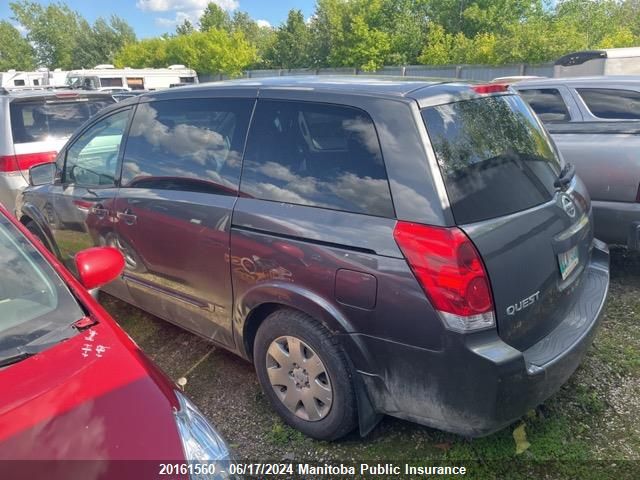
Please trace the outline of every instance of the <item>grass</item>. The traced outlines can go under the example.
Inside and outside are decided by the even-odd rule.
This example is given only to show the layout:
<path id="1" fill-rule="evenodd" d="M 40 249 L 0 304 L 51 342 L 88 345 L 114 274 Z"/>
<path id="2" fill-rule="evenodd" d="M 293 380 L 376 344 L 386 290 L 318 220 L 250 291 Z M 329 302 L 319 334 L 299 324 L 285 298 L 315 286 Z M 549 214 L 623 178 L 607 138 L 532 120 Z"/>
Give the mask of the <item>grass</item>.
<path id="1" fill-rule="evenodd" d="M 280 445 L 285 446 L 291 443 L 297 443 L 304 442 L 306 439 L 304 435 L 300 432 L 283 423 L 283 422 L 278 419 L 273 424 L 268 436 L 268 441 L 272 442 L 275 445 Z"/>
<path id="2" fill-rule="evenodd" d="M 604 325 L 595 342 L 594 353 L 599 360 L 606 363 L 619 375 L 637 375 L 640 371 L 640 321 L 634 322 L 619 322 L 619 318 L 640 318 L 640 288 L 626 283 L 622 285 L 614 285 L 611 290 L 607 308 L 607 314 L 604 320 Z"/>
<path id="3" fill-rule="evenodd" d="M 558 393 L 510 427 L 485 438 L 472 440 L 388 417 L 368 436 L 362 440 L 355 432 L 344 439 L 331 443 L 312 440 L 283 424 L 270 407 L 260 389 L 251 365 L 219 349 L 211 353 L 211 346 L 205 341 L 107 296 L 103 296 L 103 304 L 152 358 L 174 379 L 189 371 L 186 391 L 234 447 L 238 458 L 254 461 L 308 460 L 319 463 L 387 463 L 425 465 L 464 465 L 470 469 L 467 478 L 490 479 L 566 478 L 586 480 L 608 478 L 617 480 L 639 478 L 640 466 L 640 256 L 616 249 L 612 254 L 612 278 L 610 294 L 601 328 L 581 367 Z M 517 455 L 513 430 L 523 423 L 530 447 Z"/>

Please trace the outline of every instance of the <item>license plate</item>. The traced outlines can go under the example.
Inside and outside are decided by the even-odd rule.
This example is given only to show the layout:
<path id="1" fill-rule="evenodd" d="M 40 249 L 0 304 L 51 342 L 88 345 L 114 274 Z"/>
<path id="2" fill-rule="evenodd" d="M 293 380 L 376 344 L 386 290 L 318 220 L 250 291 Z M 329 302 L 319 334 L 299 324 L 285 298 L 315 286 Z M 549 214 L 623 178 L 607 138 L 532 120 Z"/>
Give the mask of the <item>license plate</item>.
<path id="1" fill-rule="evenodd" d="M 566 279 L 575 269 L 579 262 L 578 246 L 574 246 L 569 250 L 558 255 L 559 266 L 562 279 Z"/>

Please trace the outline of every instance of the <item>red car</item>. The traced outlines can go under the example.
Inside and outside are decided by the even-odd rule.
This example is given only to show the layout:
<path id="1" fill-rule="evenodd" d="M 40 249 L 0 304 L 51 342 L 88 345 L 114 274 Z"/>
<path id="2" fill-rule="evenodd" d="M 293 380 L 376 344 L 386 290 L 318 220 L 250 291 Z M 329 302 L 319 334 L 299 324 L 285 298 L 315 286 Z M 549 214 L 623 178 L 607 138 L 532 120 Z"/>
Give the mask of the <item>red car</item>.
<path id="1" fill-rule="evenodd" d="M 87 479 L 160 478 L 230 478 L 224 471 L 229 457 L 229 450 L 222 438 L 197 409 L 148 358 L 92 297 L 88 291 L 109 282 L 120 274 L 125 260 L 117 250 L 107 247 L 92 248 L 78 253 L 75 258 L 79 276 L 79 282 L 21 225 L 0 204 L 0 374 L 0 460 L 24 460 L 20 462 L 2 462 L 3 478 L 83 478 Z M 86 460 L 82 462 L 69 462 L 61 460 Z"/>

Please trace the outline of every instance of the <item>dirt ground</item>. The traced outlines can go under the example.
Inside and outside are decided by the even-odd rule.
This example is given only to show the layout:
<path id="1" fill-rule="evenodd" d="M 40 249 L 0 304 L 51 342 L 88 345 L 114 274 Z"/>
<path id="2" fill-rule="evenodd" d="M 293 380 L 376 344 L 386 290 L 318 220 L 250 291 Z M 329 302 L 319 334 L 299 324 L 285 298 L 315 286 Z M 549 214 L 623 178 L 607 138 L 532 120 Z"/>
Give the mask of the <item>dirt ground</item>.
<path id="1" fill-rule="evenodd" d="M 388 417 L 365 439 L 354 433 L 341 441 L 330 443 L 312 440 L 283 424 L 270 408 L 259 386 L 252 365 L 196 336 L 103 294 L 100 301 L 154 361 L 173 379 L 187 378 L 185 391 L 226 438 L 238 459 L 255 462 L 278 461 L 312 461 L 316 463 L 403 462 L 422 465 L 465 465 L 470 469 L 467 478 L 640 478 L 640 256 L 620 249 L 612 249 L 611 289 L 602 326 L 582 365 L 560 392 L 508 428 L 485 438 L 472 440 Z M 517 454 L 513 431 L 523 425 L 529 447 L 523 452 Z"/>

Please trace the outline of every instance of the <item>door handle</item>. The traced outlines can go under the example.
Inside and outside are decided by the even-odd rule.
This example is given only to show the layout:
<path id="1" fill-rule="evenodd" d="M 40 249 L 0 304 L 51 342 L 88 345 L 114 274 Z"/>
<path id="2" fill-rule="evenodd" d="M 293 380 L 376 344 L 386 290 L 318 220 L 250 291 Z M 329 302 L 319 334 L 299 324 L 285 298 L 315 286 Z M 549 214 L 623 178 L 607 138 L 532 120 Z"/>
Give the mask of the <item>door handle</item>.
<path id="1" fill-rule="evenodd" d="M 118 219 L 123 221 L 128 225 L 132 225 L 136 224 L 137 220 L 137 216 L 134 214 L 130 208 L 128 208 L 123 211 L 117 213 L 117 217 Z"/>
<path id="2" fill-rule="evenodd" d="M 94 205 L 96 206 L 91 207 L 91 213 L 95 215 L 99 218 L 102 219 L 108 215 L 109 214 L 109 210 L 104 208 L 101 204 Z"/>

